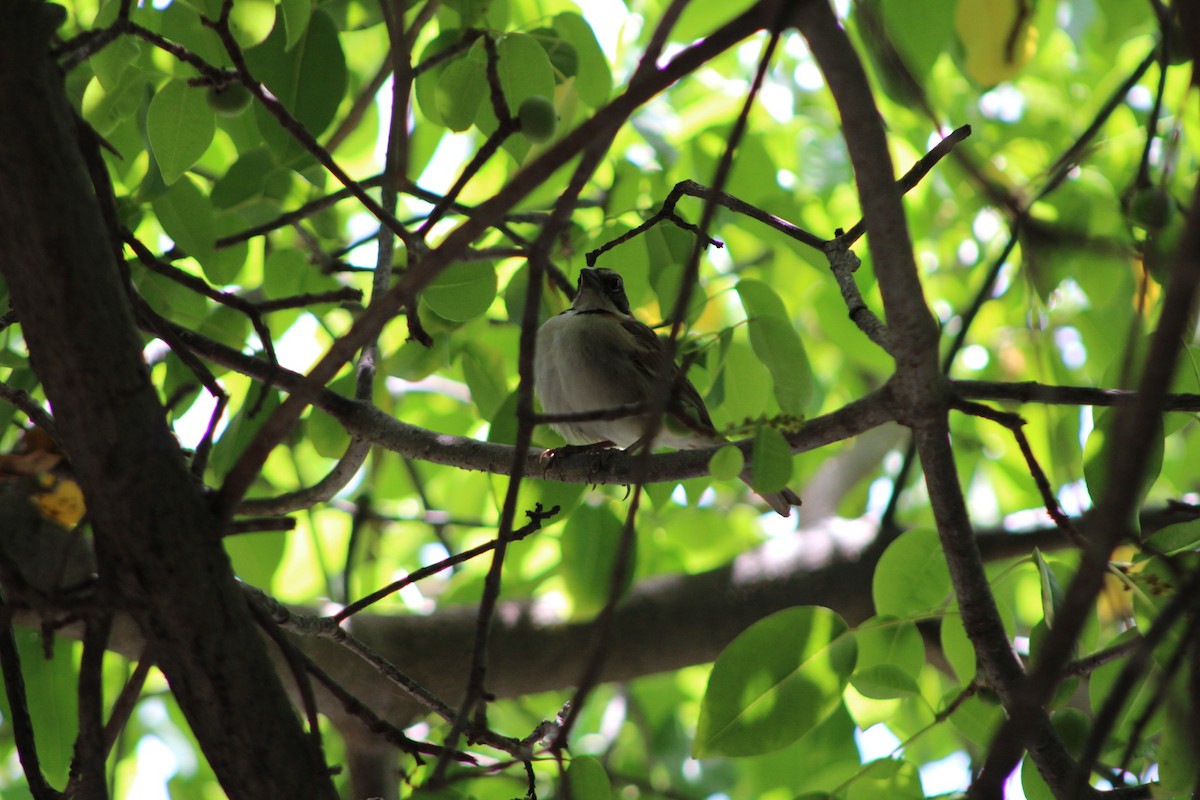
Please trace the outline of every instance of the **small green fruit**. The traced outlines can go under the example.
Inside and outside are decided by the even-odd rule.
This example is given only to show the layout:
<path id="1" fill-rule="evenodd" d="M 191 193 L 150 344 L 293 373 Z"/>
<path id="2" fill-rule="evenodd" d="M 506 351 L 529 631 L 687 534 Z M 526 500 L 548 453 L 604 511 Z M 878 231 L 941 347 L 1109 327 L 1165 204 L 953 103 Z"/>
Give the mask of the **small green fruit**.
<path id="1" fill-rule="evenodd" d="M 1130 220 L 1135 224 L 1148 229 L 1154 230 L 1161 229 L 1170 222 L 1172 214 L 1175 210 L 1173 198 L 1166 190 L 1159 187 L 1148 186 L 1137 190 L 1132 196 L 1129 203 L 1128 214 Z"/>
<path id="2" fill-rule="evenodd" d="M 236 117 L 243 113 L 251 104 L 253 97 L 247 88 L 239 84 L 231 84 L 223 87 L 210 86 L 207 91 L 206 99 L 211 108 L 219 115 L 227 117 Z"/>
<path id="3" fill-rule="evenodd" d="M 537 95 L 525 99 L 519 107 L 517 116 L 523 133 L 530 142 L 544 142 L 553 137 L 557 126 L 557 112 L 552 102 L 544 96 Z"/>

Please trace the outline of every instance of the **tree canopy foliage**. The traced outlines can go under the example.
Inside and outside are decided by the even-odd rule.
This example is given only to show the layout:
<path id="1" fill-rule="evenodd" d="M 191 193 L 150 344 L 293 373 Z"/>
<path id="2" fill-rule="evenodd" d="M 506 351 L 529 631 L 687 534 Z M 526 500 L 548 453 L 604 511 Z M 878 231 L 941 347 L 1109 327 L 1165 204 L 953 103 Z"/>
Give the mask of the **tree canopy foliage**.
<path id="1" fill-rule="evenodd" d="M 1190 797 L 1200 786 L 1200 531 L 1197 169 L 1200 135 L 1192 73 L 1200 20 L 1159 0 L 854 0 L 340 0 L 69 0 L 0 0 L 0 267 L 8 310 L 0 323 L 0 583 L 3 601 L 0 797 L 123 797 L 163 780 L 174 797 L 868 797 Z M 532 360 L 537 326 L 566 308 L 584 266 L 618 270 L 635 315 L 661 333 L 732 445 L 678 453 L 565 450 L 534 402 Z M 798 489 L 805 504 L 781 519 L 736 478 L 748 464 L 757 490 Z"/>

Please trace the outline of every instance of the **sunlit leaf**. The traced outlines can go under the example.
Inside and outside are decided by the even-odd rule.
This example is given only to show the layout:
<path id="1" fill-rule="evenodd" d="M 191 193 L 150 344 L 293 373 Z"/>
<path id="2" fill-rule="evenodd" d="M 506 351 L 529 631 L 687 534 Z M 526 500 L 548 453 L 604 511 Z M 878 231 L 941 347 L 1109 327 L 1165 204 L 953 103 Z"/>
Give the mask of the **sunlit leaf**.
<path id="1" fill-rule="evenodd" d="M 848 788 L 846 800 L 875 800 L 882 797 L 893 798 L 897 800 L 919 800 L 925 797 L 925 793 L 922 789 L 921 777 L 916 765 L 902 759 L 894 758 L 881 758 L 866 765 L 861 774 Z"/>
<path id="2" fill-rule="evenodd" d="M 570 796 L 578 800 L 609 800 L 613 797 L 610 781 L 604 766 L 597 758 L 590 756 L 576 756 L 571 761 L 566 773 L 566 778 L 570 785 Z"/>
<path id="3" fill-rule="evenodd" d="M 1095 502 L 1099 502 L 1108 488 L 1112 469 L 1118 468 L 1121 461 L 1113 450 L 1112 440 L 1118 416 L 1117 409 L 1106 409 L 1095 414 L 1092 432 L 1089 434 L 1085 449 L 1083 472 L 1089 493 Z M 1143 478 L 1136 508 L 1149 490 L 1161 469 L 1164 450 L 1160 424 L 1159 433 L 1145 443 L 1148 449 L 1147 473 Z M 1136 518 L 1132 524 L 1136 525 Z"/>
<path id="4" fill-rule="evenodd" d="M 488 420 L 493 419 L 509 394 L 506 378 L 504 360 L 501 354 L 482 343 L 471 343 L 462 351 L 460 358 L 465 379 L 481 418 Z"/>
<path id="5" fill-rule="evenodd" d="M 898 618 L 916 618 L 940 608 L 950 596 L 951 588 L 949 572 L 937 532 L 928 528 L 915 528 L 902 534 L 888 546 L 881 557 L 874 574 L 872 592 L 876 609 L 880 615 L 886 614 Z"/>
<path id="6" fill-rule="evenodd" d="M 859 627 L 856 633 L 858 656 L 855 673 L 852 682 L 856 689 L 867 698 L 883 699 L 919 694 L 917 679 L 925 663 L 925 652 L 923 640 L 915 624 L 910 621 L 885 618 L 873 618 Z"/>
<path id="7" fill-rule="evenodd" d="M 174 183 L 166 193 L 155 200 L 152 205 L 164 232 L 184 251 L 202 262 L 213 254 L 216 235 L 216 228 L 210 201 L 191 179 L 186 176 Z"/>
<path id="8" fill-rule="evenodd" d="M 345 60 L 334 22 L 323 11 L 317 10 L 312 15 L 303 38 L 289 48 L 286 26 L 280 19 L 265 41 L 246 52 L 246 59 L 255 75 L 311 135 L 316 136 L 323 132 L 332 120 L 346 88 L 347 77 Z M 301 151 L 292 135 L 285 131 L 265 107 L 255 105 L 255 116 L 263 137 L 281 162 Z"/>
<path id="9" fill-rule="evenodd" d="M 875 699 L 892 699 L 905 696 L 918 696 L 920 692 L 917 682 L 910 674 L 893 665 L 887 664 L 877 664 L 870 667 L 856 671 L 851 679 L 851 683 L 857 691 L 865 697 Z"/>
<path id="10" fill-rule="evenodd" d="M 286 49 L 291 50 L 301 39 L 305 33 L 313 10 L 313 0 L 281 0 L 280 7 L 286 30 Z"/>
<path id="11" fill-rule="evenodd" d="M 1183 552 L 1194 550 L 1200 547 L 1200 520 L 1190 520 L 1163 527 L 1147 538 L 1143 546 L 1143 552 L 1151 556 L 1173 556 Z"/>
<path id="12" fill-rule="evenodd" d="M 591 28 L 581 16 L 572 12 L 563 12 L 554 17 L 554 27 L 561 39 L 572 46 L 577 56 L 578 68 L 576 75 L 576 86 L 583 102 L 596 109 L 607 100 L 612 88 L 612 76 L 608 61 L 600 47 Z"/>
<path id="13" fill-rule="evenodd" d="M 448 65 L 441 71 L 436 88 L 436 104 L 439 116 L 448 128 L 455 131 L 464 131 L 472 125 L 480 103 L 485 97 L 487 90 L 486 68 L 484 64 L 474 58 L 459 58 Z"/>
<path id="14" fill-rule="evenodd" d="M 571 512 L 561 535 L 561 574 L 570 597 L 574 616 L 581 618 L 590 618 L 600 611 L 608 600 L 612 590 L 613 574 L 623 534 L 623 523 L 608 505 L 590 506 L 582 503 Z M 636 545 L 630 555 L 629 569 L 621 591 L 628 587 L 636 559 Z"/>
<path id="15" fill-rule="evenodd" d="M 248 399 L 235 414 L 213 448 L 209 468 L 218 476 L 225 476 L 265 421 L 279 404 L 279 393 L 274 391 L 268 391 L 260 404 L 257 394 Z"/>
<path id="16" fill-rule="evenodd" d="M 282 561 L 287 543 L 287 534 L 280 532 L 266 532 L 224 537 L 223 543 L 232 563 L 235 572 L 240 579 L 256 587 L 269 589 L 274 575 Z"/>
<path id="17" fill-rule="evenodd" d="M 783 412 L 797 416 L 803 416 L 813 391 L 812 371 L 802 341 L 790 321 L 782 302 L 770 287 L 760 281 L 744 280 L 738 283 L 737 290 L 747 314 L 751 343 L 756 354 L 771 373 L 774 383 L 775 396 Z"/>
<path id="18" fill-rule="evenodd" d="M 1043 616 L 1047 627 L 1052 630 L 1057 610 L 1062 601 L 1062 591 L 1056 576 L 1042 555 L 1039 549 L 1035 548 L 1033 556 L 1038 573 L 1041 590 L 1041 597 Z"/>
<path id="19" fill-rule="evenodd" d="M 954 16 L 955 28 L 966 54 L 965 71 L 971 78 L 984 87 L 991 87 L 1018 74 L 1032 56 L 1037 44 L 1037 31 L 1031 27 L 1033 4 L 1022 0 L 957 0 Z"/>
<path id="20" fill-rule="evenodd" d="M 701 708 L 693 752 L 695 758 L 756 755 L 776 750 L 799 738 L 837 707 L 855 663 L 855 640 L 838 614 L 821 607 L 799 607 L 777 612 L 751 626 L 726 647 L 714 665 Z"/>
<path id="21" fill-rule="evenodd" d="M 437 125 L 445 124 L 438 109 L 437 86 L 442 73 L 452 61 L 442 60 L 435 63 L 434 59 L 448 49 L 456 45 L 462 38 L 462 31 L 455 29 L 446 29 L 441 31 L 435 39 L 428 44 L 420 54 L 418 65 L 432 64 L 417 75 L 415 83 L 415 94 L 418 106 L 425 117 Z"/>
<path id="22" fill-rule="evenodd" d="M 755 436 L 753 452 L 751 458 L 751 479 L 755 489 L 761 493 L 779 491 L 786 487 L 792 476 L 793 463 L 790 447 L 782 434 L 769 426 L 761 425 Z"/>
<path id="23" fill-rule="evenodd" d="M 72 701 L 78 689 L 79 681 L 78 660 L 71 655 L 72 644 L 61 637 L 45 637 L 43 633 L 29 628 L 14 626 L 11 633 L 23 668 L 24 696 L 33 725 L 41 767 L 47 780 L 54 785 L 64 785 L 72 762 L 73 743 L 78 732 L 78 703 Z M 10 692 L 0 693 L 0 709 L 8 720 L 14 718 L 9 703 Z"/>
<path id="24" fill-rule="evenodd" d="M 497 292 L 497 281 L 494 263 L 486 261 L 472 261 L 453 264 L 441 272 L 426 288 L 422 294 L 422 300 L 436 313 L 445 319 L 459 322 L 469 320 L 482 314 L 489 308 Z"/>
<path id="25" fill-rule="evenodd" d="M 726 445 L 714 453 L 709 462 L 709 473 L 718 480 L 730 480 L 738 477 L 742 470 L 745 462 L 745 458 L 740 449 L 732 445 Z"/>

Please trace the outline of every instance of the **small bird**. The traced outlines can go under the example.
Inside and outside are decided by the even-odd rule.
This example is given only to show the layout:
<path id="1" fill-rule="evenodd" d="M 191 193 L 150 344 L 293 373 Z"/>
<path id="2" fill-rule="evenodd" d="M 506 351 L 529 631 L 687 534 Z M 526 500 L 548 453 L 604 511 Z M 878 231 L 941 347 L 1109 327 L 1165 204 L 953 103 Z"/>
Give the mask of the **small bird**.
<path id="1" fill-rule="evenodd" d="M 632 316 L 620 274 L 605 268 L 584 268 L 581 272 L 572 308 L 546 321 L 538 332 L 535 365 L 535 391 L 545 414 L 561 414 L 611 410 L 628 405 L 648 406 L 659 392 L 675 390 L 652 446 L 679 449 L 699 449 L 727 442 L 716 430 L 699 392 L 668 357 L 665 347 L 652 330 Z M 613 419 L 550 423 L 571 444 L 632 448 L 645 443 L 651 413 L 633 413 Z M 787 488 L 762 497 L 780 516 L 789 516 L 791 506 L 802 503 L 797 495 Z M 749 468 L 739 477 L 750 486 Z"/>

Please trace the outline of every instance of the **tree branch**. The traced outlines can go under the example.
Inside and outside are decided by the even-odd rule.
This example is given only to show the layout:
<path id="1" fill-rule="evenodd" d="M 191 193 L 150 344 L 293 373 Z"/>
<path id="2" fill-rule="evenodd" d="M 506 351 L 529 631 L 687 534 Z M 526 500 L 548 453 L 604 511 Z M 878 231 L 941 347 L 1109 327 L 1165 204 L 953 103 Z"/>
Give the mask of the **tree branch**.
<path id="1" fill-rule="evenodd" d="M 1009 643 L 985 574 L 958 478 L 950 445 L 948 419 L 950 388 L 938 365 L 938 333 L 919 280 L 884 127 L 859 60 L 831 10 L 824 2 L 809 2 L 798 11 L 796 19 L 824 75 L 839 110 L 858 189 L 888 323 L 889 339 L 897 370 L 891 382 L 903 422 L 913 429 L 914 441 L 924 469 L 930 500 L 964 624 L 977 654 L 982 679 L 1000 695 L 1009 714 L 1024 718 L 1030 732 L 1024 739 L 1039 770 L 1056 796 L 1065 796 L 1074 765 L 1043 709 L 1020 704 L 1024 676 Z"/>
<path id="2" fill-rule="evenodd" d="M 205 504 L 169 428 L 141 353 L 141 346 L 99 205 L 101 200 L 91 182 L 80 147 L 94 147 L 94 139 L 82 135 L 64 91 L 62 77 L 48 55 L 50 6 L 34 0 L 2 0 L 0 34 L 0 175 L 0 260 L 38 376 L 55 410 L 55 422 L 85 496 L 95 536 L 100 573 L 154 648 L 154 654 L 218 779 L 230 797 L 335 797 L 333 787 L 299 725 L 247 610 L 217 536 L 219 522 Z"/>

